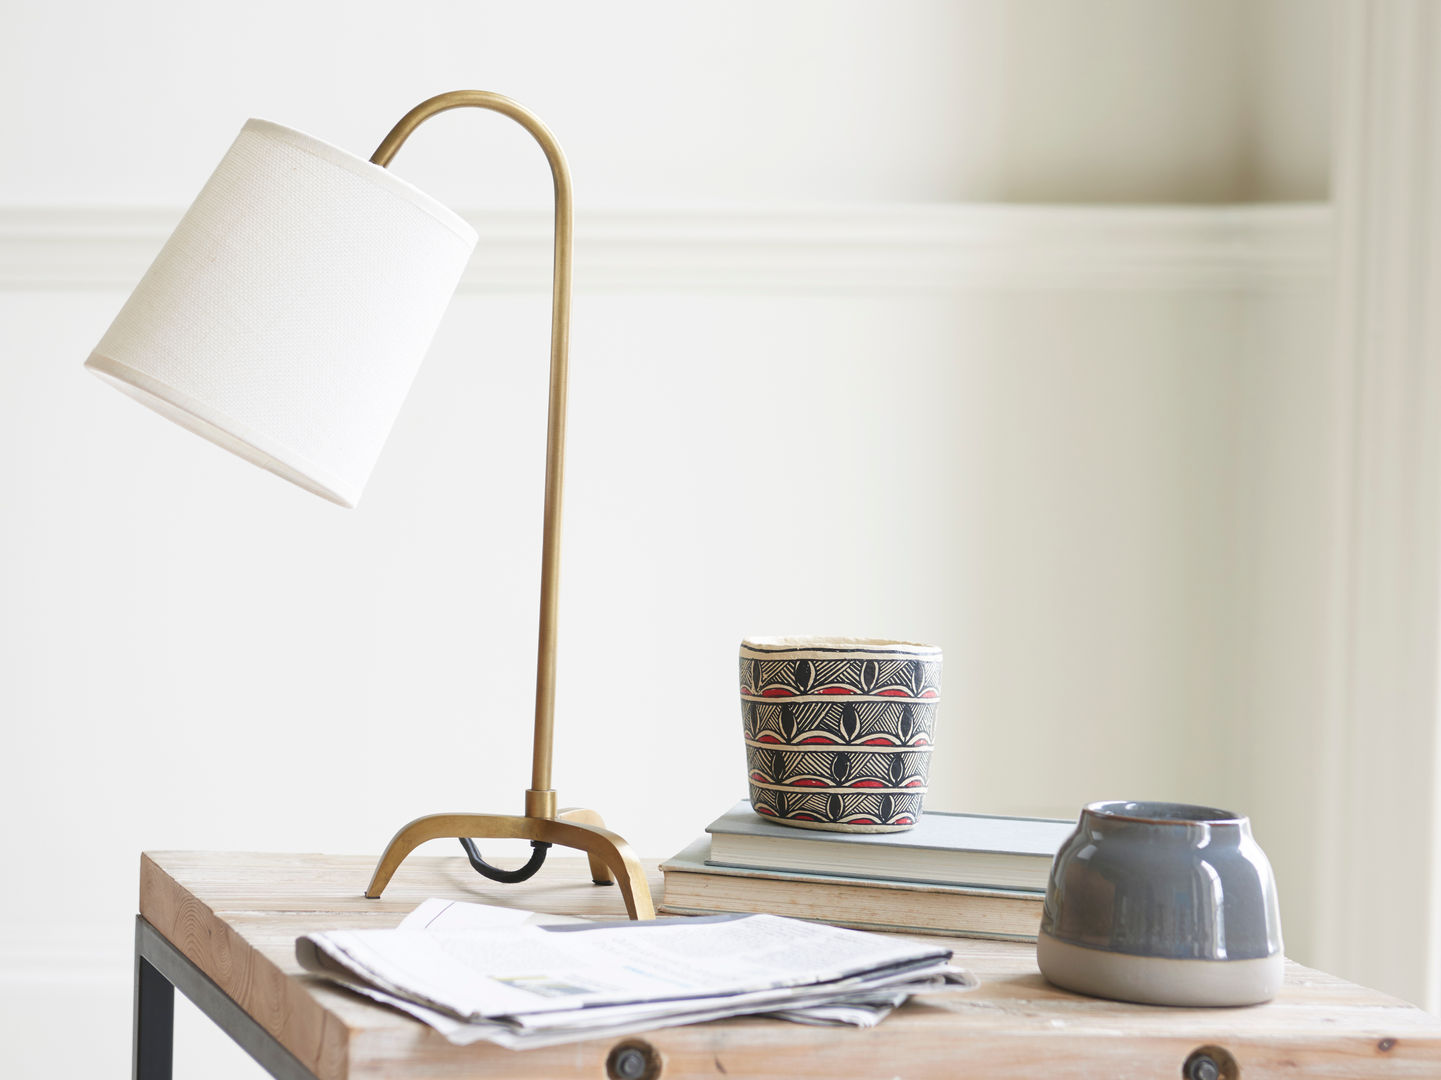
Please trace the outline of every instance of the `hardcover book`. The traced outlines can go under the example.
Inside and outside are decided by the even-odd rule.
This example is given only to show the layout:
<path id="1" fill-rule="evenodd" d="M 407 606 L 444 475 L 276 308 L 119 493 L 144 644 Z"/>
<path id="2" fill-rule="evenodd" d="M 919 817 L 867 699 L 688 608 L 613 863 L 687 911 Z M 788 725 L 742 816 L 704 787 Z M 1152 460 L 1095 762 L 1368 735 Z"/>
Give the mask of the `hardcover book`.
<path id="1" fill-rule="evenodd" d="M 744 799 L 706 828 L 712 840 L 706 862 L 713 868 L 726 867 L 880 879 L 888 881 L 1044 891 L 1054 855 L 1076 826 L 1068 820 L 926 812 L 913 828 L 904 832 L 875 834 L 812 830 L 769 822 L 753 811 Z"/>
<path id="2" fill-rule="evenodd" d="M 1032 891 L 982 888 L 716 866 L 707 861 L 708 843 L 704 836 L 661 865 L 665 886 L 657 908 L 669 914 L 700 915 L 739 913 L 769 913 L 867 930 L 974 937 L 1036 942 L 1045 894 Z"/>

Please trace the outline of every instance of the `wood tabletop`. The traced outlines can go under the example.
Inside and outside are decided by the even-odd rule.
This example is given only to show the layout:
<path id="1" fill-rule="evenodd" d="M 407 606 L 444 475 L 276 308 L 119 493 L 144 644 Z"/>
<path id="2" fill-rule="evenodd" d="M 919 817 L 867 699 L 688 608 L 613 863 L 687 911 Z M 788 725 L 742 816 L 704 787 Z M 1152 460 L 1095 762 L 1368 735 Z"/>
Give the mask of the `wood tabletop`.
<path id="1" fill-rule="evenodd" d="M 873 1030 L 819 1028 L 765 1019 L 738 1019 L 660 1030 L 639 1036 L 659 1053 L 662 1078 L 934 1077 L 1067 1078 L 1178 1078 L 1189 1055 L 1202 1046 L 1219 1047 L 1234 1059 L 1237 1080 L 1263 1078 L 1441 1077 L 1441 1019 L 1409 1004 L 1300 965 L 1289 964 L 1284 992 L 1271 1004 L 1237 1009 L 1182 1009 L 1120 1004 L 1078 996 L 1052 986 L 1038 973 L 1032 945 L 948 938 L 957 962 L 977 973 L 983 985 L 971 993 L 917 997 Z M 392 927 L 421 900 L 436 896 L 588 916 L 625 916 L 618 889 L 591 886 L 584 858 L 552 858 L 535 878 L 523 885 L 498 885 L 479 878 L 462 857 L 410 857 L 379 901 L 361 896 L 374 862 L 369 857 L 154 851 L 141 859 L 140 913 L 321 1080 L 458 1080 L 463 1077 L 603 1078 L 614 1039 L 516 1053 L 484 1043 L 455 1047 L 423 1024 L 303 974 L 293 955 L 296 936 L 321 929 Z M 662 879 L 650 861 L 651 889 L 659 900 Z"/>

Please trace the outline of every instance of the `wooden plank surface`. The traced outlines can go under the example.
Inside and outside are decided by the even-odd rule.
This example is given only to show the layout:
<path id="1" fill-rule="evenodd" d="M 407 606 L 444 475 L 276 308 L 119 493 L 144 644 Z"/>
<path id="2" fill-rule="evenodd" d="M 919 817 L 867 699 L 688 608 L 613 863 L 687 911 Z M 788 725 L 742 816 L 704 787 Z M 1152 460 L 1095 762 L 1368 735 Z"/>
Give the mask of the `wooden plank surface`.
<path id="1" fill-rule="evenodd" d="M 1236 1009 L 1172 1009 L 1099 1001 L 1056 989 L 1039 976 L 1032 945 L 948 938 L 958 961 L 978 974 L 983 986 L 972 993 L 919 997 L 871 1030 L 817 1028 L 769 1020 L 733 1020 L 662 1030 L 641 1036 L 662 1055 L 662 1077 L 818 1078 L 862 1077 L 1137 1078 L 1179 1077 L 1186 1057 L 1202 1045 L 1223 1046 L 1235 1059 L 1244 1078 L 1441 1078 L 1441 1020 L 1406 1003 L 1291 963 L 1283 993 L 1268 1005 Z M 485 1044 L 457 1048 L 414 1020 L 302 974 L 294 957 L 294 938 L 313 930 L 393 926 L 423 898 L 438 896 L 577 915 L 624 917 L 619 890 L 592 886 L 583 859 L 551 858 L 536 879 L 521 885 L 497 885 L 477 877 L 462 857 L 410 857 L 380 901 L 362 897 L 373 859 L 327 855 L 166 852 L 141 856 L 140 913 L 322 1080 L 458 1080 L 462 1077 L 602 1078 L 613 1039 L 517 1053 Z M 653 895 L 661 895 L 661 877 L 648 862 Z"/>

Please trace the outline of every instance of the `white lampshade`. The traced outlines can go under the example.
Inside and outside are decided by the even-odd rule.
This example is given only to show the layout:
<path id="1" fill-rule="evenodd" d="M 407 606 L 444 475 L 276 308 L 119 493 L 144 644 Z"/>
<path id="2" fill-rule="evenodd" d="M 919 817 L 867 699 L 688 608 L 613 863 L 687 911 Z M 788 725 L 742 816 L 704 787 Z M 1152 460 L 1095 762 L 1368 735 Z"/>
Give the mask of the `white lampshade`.
<path id="1" fill-rule="evenodd" d="M 474 230 L 450 210 L 385 169 L 310 137 L 267 121 L 249 121 L 88 360 L 87 367 L 158 412 L 296 484 L 345 506 L 356 505 L 477 239 Z"/>

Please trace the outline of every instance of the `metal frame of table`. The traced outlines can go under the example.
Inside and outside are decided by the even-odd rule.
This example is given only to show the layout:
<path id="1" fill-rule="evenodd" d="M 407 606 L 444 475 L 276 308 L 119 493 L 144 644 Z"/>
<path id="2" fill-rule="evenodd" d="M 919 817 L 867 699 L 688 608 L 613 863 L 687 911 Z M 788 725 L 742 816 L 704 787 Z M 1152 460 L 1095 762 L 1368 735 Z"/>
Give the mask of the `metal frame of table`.
<path id="1" fill-rule="evenodd" d="M 315 1076 L 203 972 L 142 917 L 137 914 L 135 927 L 132 1068 L 132 1080 L 173 1080 L 174 991 L 178 989 L 276 1080 L 316 1080 Z"/>

